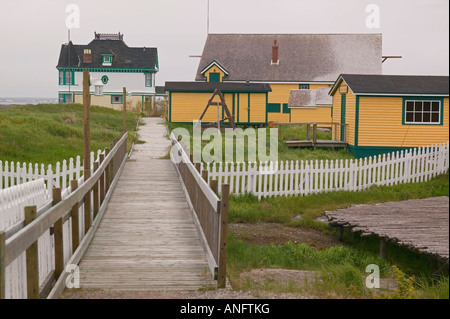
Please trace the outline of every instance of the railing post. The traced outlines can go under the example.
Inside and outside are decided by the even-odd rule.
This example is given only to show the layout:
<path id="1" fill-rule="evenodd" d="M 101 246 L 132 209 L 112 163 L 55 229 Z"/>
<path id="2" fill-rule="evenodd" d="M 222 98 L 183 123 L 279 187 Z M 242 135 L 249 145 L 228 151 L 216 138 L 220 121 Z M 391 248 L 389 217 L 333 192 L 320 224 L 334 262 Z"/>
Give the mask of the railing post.
<path id="1" fill-rule="evenodd" d="M 97 180 L 93 188 L 93 219 L 95 219 L 99 210 L 99 184 Z M 98 162 L 94 162 L 94 173 L 98 170 L 99 164 Z"/>
<path id="2" fill-rule="evenodd" d="M 75 252 L 78 247 L 80 241 L 79 238 L 79 216 L 78 203 L 75 203 L 71 210 L 71 214 L 72 234 L 72 249 L 73 253 Z M 73 193 L 78 187 L 78 181 L 76 180 L 72 180 L 71 183 L 71 189 Z"/>
<path id="3" fill-rule="evenodd" d="M 313 146 L 315 151 L 317 148 L 316 144 L 317 142 L 317 125 L 315 122 L 313 125 Z"/>
<path id="4" fill-rule="evenodd" d="M 55 278 L 59 278 L 62 273 L 64 269 L 64 257 L 63 234 L 63 222 L 62 217 L 55 222 L 54 227 L 54 236 L 55 268 Z M 53 188 L 53 203 L 52 201 L 53 207 L 61 201 L 61 188 Z"/>
<path id="5" fill-rule="evenodd" d="M 111 163 L 110 161 L 105 169 L 105 197 L 107 192 L 108 192 L 110 183 L 109 182 L 110 179 L 108 178 L 110 177 L 109 172 L 109 167 Z M 106 148 L 105 149 L 105 157 L 107 157 L 110 151 L 110 148 L 108 147 Z"/>
<path id="6" fill-rule="evenodd" d="M 30 247 L 26 249 L 26 262 L 27 284 L 27 299 L 39 299 L 39 264 L 38 243 L 37 239 Z M 30 206 L 25 208 L 25 226 L 29 224 L 37 218 L 37 206 Z"/>
<path id="7" fill-rule="evenodd" d="M 0 300 L 6 298 L 6 290 L 5 280 L 6 282 L 5 273 L 5 268 L 6 270 L 5 263 L 5 246 L 6 236 L 5 232 L 1 231 L 0 234 Z"/>
<path id="8" fill-rule="evenodd" d="M 217 196 L 218 192 L 218 180 L 215 179 L 210 181 L 210 186 L 213 191 Z"/>
<path id="9" fill-rule="evenodd" d="M 126 106 L 126 93 L 127 95 L 126 89 L 127 88 L 123 87 L 123 131 L 124 133 L 127 132 L 127 123 Z"/>
<path id="10" fill-rule="evenodd" d="M 100 178 L 100 206 L 103 202 L 105 197 L 105 172 L 104 170 Z M 102 153 L 101 152 L 99 159 L 100 163 L 99 161 L 100 166 L 103 163 L 105 155 Z"/>
<path id="11" fill-rule="evenodd" d="M 208 184 L 209 184 L 208 181 L 208 171 L 206 170 L 202 170 L 202 172 L 201 172 L 203 180 Z"/>
<path id="12" fill-rule="evenodd" d="M 200 174 L 201 172 L 201 163 L 195 163 L 194 165 L 196 169 Z"/>
<path id="13" fill-rule="evenodd" d="M 218 288 L 226 288 L 226 275 L 227 253 L 228 224 L 229 197 L 230 185 L 228 184 L 222 184 L 221 191 L 221 198 L 220 221 L 220 233 L 219 250 L 218 273 Z"/>

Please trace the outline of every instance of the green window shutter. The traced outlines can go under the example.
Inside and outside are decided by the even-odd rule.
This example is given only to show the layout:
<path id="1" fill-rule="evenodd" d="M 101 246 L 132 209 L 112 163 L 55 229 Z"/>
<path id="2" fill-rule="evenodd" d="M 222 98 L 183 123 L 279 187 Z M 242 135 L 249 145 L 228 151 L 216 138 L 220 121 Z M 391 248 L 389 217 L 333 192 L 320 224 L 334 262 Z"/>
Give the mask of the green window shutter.
<path id="1" fill-rule="evenodd" d="M 291 109 L 287 106 L 289 105 L 285 103 L 283 105 L 283 113 L 285 114 L 289 114 L 291 113 Z"/>
<path id="2" fill-rule="evenodd" d="M 280 113 L 281 111 L 281 104 L 277 103 L 268 103 L 267 106 L 267 112 L 272 113 Z"/>
<path id="3" fill-rule="evenodd" d="M 209 74 L 209 82 L 220 82 L 220 73 L 215 73 L 213 72 Z"/>

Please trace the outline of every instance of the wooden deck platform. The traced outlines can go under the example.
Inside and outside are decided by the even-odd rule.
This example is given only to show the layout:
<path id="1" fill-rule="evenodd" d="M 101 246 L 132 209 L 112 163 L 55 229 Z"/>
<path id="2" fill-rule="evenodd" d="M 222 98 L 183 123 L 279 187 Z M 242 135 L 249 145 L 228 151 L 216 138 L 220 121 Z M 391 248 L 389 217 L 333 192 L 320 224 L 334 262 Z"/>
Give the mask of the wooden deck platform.
<path id="1" fill-rule="evenodd" d="M 166 130 L 162 119 L 152 118 L 143 118 L 144 125 L 139 128 L 140 139 L 146 143 L 136 145 L 131 157 L 126 164 L 111 198 L 104 216 L 88 249 L 80 262 L 81 288 L 133 290 L 195 290 L 213 284 L 212 276 L 209 271 L 205 253 L 202 246 L 173 163 L 169 160 L 159 159 L 166 155 L 171 143 L 165 138 Z"/>
<path id="2" fill-rule="evenodd" d="M 380 238 L 384 241 L 389 241 L 401 246 L 404 246 L 420 253 L 427 254 L 449 264 L 449 197 L 437 197 L 417 200 L 411 200 L 396 202 L 390 202 L 372 205 L 355 205 L 345 209 L 324 212 L 324 214 L 329 220 L 332 226 L 346 227 L 350 228 L 354 232 L 361 232 L 363 236 L 368 236 L 372 235 Z"/>
<path id="3" fill-rule="evenodd" d="M 338 148 L 342 148 L 347 149 L 347 143 L 339 141 L 331 140 L 318 140 L 314 142 L 313 140 L 286 140 L 285 142 L 288 147 L 291 148 L 314 147 L 312 148 L 331 148 L 333 149 Z"/>

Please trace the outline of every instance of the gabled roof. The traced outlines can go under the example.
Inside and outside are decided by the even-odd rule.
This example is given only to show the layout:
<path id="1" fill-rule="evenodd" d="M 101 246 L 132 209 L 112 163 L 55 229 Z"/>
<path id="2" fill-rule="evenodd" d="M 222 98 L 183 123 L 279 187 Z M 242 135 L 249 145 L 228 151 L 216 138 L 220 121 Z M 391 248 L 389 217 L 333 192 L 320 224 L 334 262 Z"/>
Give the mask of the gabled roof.
<path id="1" fill-rule="evenodd" d="M 214 60 L 218 61 L 229 73 L 227 81 L 297 82 L 332 82 L 343 73 L 382 74 L 382 34 L 209 34 L 206 41 L 196 76 L 196 81 L 204 81 L 202 71 Z M 277 40 L 278 48 L 279 64 L 271 65 L 273 40 Z"/>
<path id="2" fill-rule="evenodd" d="M 332 106 L 332 97 L 328 95 L 329 88 L 320 88 L 315 90 L 291 90 L 290 93 L 288 105 L 291 108 L 309 107 L 326 106 Z"/>
<path id="3" fill-rule="evenodd" d="M 123 40 L 105 40 L 95 39 L 86 45 L 75 45 L 71 42 L 68 44 L 62 44 L 57 68 L 68 67 L 95 68 L 105 68 L 102 64 L 102 55 L 113 55 L 113 60 L 112 65 L 106 68 L 135 69 L 143 69 L 158 70 L 157 48 L 133 47 L 128 47 Z M 90 49 L 92 56 L 92 63 L 83 63 L 83 55 L 85 49 Z M 69 62 L 69 49 L 70 51 L 70 65 Z"/>
<path id="4" fill-rule="evenodd" d="M 449 96 L 449 76 L 427 76 L 405 75 L 371 75 L 349 74 L 341 74 L 338 78 L 328 94 L 333 95 L 342 81 L 345 81 L 354 94 L 359 95 L 430 95 Z"/>
<path id="5" fill-rule="evenodd" d="M 214 60 L 204 68 L 201 72 L 202 75 L 206 72 L 212 67 L 215 66 L 219 68 L 225 75 L 228 75 L 229 73 L 218 61 Z"/>
<path id="6" fill-rule="evenodd" d="M 214 92 L 215 89 L 219 89 L 223 93 L 242 92 L 257 93 L 262 92 L 260 93 L 270 92 L 271 90 L 270 85 L 265 83 L 242 83 L 220 82 L 165 82 L 165 90 L 175 92 Z"/>

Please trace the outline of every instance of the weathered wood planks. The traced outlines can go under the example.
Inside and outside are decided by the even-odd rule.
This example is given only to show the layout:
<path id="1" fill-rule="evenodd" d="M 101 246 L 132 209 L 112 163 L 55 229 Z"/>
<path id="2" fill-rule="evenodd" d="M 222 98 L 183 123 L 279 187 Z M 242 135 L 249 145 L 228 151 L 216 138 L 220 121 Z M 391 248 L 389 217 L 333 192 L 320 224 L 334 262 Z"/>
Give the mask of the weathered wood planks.
<path id="1" fill-rule="evenodd" d="M 130 160 L 125 166 L 113 193 L 106 212 L 90 245 L 80 263 L 80 288 L 118 289 L 123 290 L 141 290 L 164 289 L 195 290 L 213 283 L 204 252 L 173 163 L 169 160 L 159 159 L 165 156 L 170 146 L 170 141 L 165 138 L 166 130 L 160 119 L 149 118 L 141 120 L 146 123 L 139 129 L 140 139 L 146 143 L 136 145 Z"/>
<path id="2" fill-rule="evenodd" d="M 440 197 L 415 200 L 409 200 L 397 202 L 390 202 L 372 205 L 354 205 L 348 208 L 324 212 L 324 215 L 330 220 L 330 224 L 335 226 L 352 228 L 350 229 L 355 232 L 360 232 L 365 236 L 375 236 L 379 237 L 383 240 L 389 241 L 416 251 L 425 254 L 433 256 L 449 264 L 449 197 Z"/>

